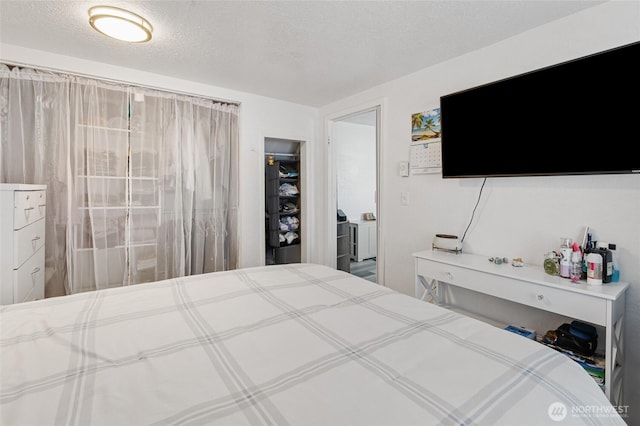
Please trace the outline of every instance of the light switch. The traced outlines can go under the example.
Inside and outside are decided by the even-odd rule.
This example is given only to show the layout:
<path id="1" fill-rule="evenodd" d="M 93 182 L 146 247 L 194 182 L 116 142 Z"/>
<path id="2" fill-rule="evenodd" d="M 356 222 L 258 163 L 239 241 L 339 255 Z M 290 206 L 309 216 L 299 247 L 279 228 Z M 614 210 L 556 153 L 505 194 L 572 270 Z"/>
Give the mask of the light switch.
<path id="1" fill-rule="evenodd" d="M 401 192 L 401 198 L 400 196 L 401 205 L 404 206 L 408 206 L 409 204 L 409 193 L 407 192 Z"/>
<path id="2" fill-rule="evenodd" d="M 408 177 L 409 175 L 409 162 L 405 161 L 401 161 L 399 164 L 400 176 L 404 177 Z"/>

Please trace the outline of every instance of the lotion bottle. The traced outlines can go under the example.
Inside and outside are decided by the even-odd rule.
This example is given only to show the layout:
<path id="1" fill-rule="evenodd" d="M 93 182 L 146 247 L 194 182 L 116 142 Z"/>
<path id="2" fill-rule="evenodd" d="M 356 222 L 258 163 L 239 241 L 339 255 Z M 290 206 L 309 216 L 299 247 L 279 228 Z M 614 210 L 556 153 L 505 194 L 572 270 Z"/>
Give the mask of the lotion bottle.
<path id="1" fill-rule="evenodd" d="M 602 277 L 602 267 L 603 261 L 602 256 L 598 252 L 593 251 L 586 255 L 587 269 L 587 284 L 592 285 L 602 285 L 603 282 Z"/>

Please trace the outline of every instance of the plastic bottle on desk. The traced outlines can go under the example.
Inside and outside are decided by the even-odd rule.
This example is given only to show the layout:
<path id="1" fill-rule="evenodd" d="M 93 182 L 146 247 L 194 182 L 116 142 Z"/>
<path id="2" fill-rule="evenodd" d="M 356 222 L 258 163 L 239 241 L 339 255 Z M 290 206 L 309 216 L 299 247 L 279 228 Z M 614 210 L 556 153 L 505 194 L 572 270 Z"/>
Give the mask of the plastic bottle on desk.
<path id="1" fill-rule="evenodd" d="M 573 242 L 571 238 L 561 238 L 561 247 L 560 251 L 561 255 L 560 264 L 560 276 L 565 278 L 569 278 L 570 276 L 572 249 Z"/>
<path id="2" fill-rule="evenodd" d="M 582 276 L 582 269 L 583 259 L 582 254 L 579 247 L 577 243 L 574 243 L 573 247 L 573 251 L 571 257 L 570 278 L 572 282 L 576 283 L 580 281 Z"/>
<path id="3" fill-rule="evenodd" d="M 608 247 L 609 247 L 609 251 L 611 252 L 613 273 L 612 274 L 611 282 L 618 282 L 620 277 L 620 273 L 618 260 L 617 259 L 616 248 L 617 248 L 616 244 L 610 243 Z"/>
<path id="4" fill-rule="evenodd" d="M 613 271 L 612 254 L 610 250 L 608 249 L 609 245 L 607 242 L 600 242 L 600 240 L 597 244 L 597 251 L 602 257 L 602 283 L 610 283 L 612 279 Z"/>
<path id="5" fill-rule="evenodd" d="M 585 280 L 587 279 L 587 262 L 586 258 L 588 254 L 592 252 L 595 249 L 594 244 L 592 240 L 592 234 L 588 232 L 587 237 L 587 242 L 586 242 L 584 247 L 583 248 L 583 256 L 582 275 L 582 279 Z"/>
<path id="6" fill-rule="evenodd" d="M 580 251 L 573 251 L 572 256 L 570 278 L 572 282 L 576 283 L 580 281 L 582 276 L 582 257 Z"/>
<path id="7" fill-rule="evenodd" d="M 587 284 L 592 285 L 602 285 L 603 282 L 602 277 L 602 273 L 603 257 L 598 253 L 593 251 L 586 255 L 587 271 Z"/>

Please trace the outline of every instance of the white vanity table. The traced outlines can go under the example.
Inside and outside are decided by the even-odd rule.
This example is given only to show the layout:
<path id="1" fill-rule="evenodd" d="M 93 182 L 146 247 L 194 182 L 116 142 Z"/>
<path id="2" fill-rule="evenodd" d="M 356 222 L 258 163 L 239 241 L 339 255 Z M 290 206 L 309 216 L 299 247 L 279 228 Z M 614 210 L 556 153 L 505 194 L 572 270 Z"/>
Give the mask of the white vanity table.
<path id="1" fill-rule="evenodd" d="M 416 297 L 461 312 L 446 298 L 445 286 L 458 287 L 543 310 L 604 327 L 606 331 L 605 342 L 605 394 L 614 405 L 621 403 L 623 371 L 623 337 L 625 294 L 628 284 L 623 282 L 610 283 L 599 286 L 589 286 L 585 282 L 573 283 L 567 279 L 546 274 L 541 266 L 525 265 L 521 267 L 514 267 L 509 264 L 497 265 L 489 260 L 488 256 L 463 253 L 458 254 L 434 250 L 427 250 L 414 253 L 416 274 Z"/>

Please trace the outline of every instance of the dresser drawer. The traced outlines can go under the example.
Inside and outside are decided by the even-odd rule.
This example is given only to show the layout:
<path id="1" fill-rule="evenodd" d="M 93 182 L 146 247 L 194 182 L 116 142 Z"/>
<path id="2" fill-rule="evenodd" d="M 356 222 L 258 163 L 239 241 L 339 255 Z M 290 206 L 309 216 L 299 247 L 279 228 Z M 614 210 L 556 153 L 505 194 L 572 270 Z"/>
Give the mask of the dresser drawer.
<path id="1" fill-rule="evenodd" d="M 19 268 L 14 271 L 14 302 L 17 303 L 43 298 L 44 288 L 44 248 L 41 248 Z"/>
<path id="2" fill-rule="evenodd" d="M 22 265 L 25 261 L 40 249 L 44 245 L 45 237 L 45 220 L 41 219 L 18 230 L 13 230 L 14 246 L 14 268 L 16 269 Z"/>
<path id="3" fill-rule="evenodd" d="M 46 191 L 15 191 L 14 200 L 14 229 L 20 229 L 25 226 L 45 217 L 46 209 Z"/>
<path id="4" fill-rule="evenodd" d="M 417 265 L 417 273 L 427 278 L 435 279 L 440 282 L 478 292 L 566 316 L 576 318 L 599 325 L 606 325 L 606 299 L 600 298 L 577 292 L 519 280 L 489 273 L 451 265 L 419 259 Z M 509 265 L 496 265 L 495 268 L 511 268 Z"/>

